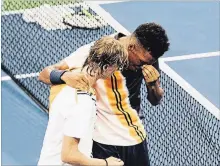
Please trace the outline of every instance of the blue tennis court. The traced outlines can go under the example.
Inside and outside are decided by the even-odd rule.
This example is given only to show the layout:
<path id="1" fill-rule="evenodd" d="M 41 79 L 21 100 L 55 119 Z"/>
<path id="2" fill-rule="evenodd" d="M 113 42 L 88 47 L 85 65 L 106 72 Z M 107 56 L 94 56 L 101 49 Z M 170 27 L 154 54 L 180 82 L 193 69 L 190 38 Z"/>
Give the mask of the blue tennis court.
<path id="1" fill-rule="evenodd" d="M 126 29 L 131 33 L 140 24 L 146 22 L 158 22 L 166 29 L 170 39 L 171 47 L 162 59 L 162 61 L 170 71 L 185 81 L 183 86 L 187 85 L 188 90 L 196 89 L 199 101 L 205 101 L 206 105 L 218 111 L 215 115 L 220 116 L 220 52 L 219 46 L 220 46 L 219 32 L 220 26 L 220 2 L 143 2 L 124 2 L 100 4 L 101 8 Z M 41 108 L 3 71 L 1 71 L 2 85 L 2 165 L 36 165 L 39 157 L 48 118 L 48 115 Z M 9 26 L 9 20 L 16 21 L 25 26 L 19 29 L 21 32 L 27 30 L 26 32 L 22 33 L 26 49 L 21 52 L 17 47 L 12 51 L 14 56 L 16 51 L 19 52 L 21 63 L 26 64 L 28 60 L 38 61 L 38 59 L 24 58 L 23 54 L 37 54 L 38 46 L 40 54 L 47 53 L 51 55 L 43 57 L 40 61 L 49 60 L 52 56 L 52 62 L 58 61 L 52 55 L 57 53 L 61 54 L 60 59 L 67 56 L 83 43 L 88 43 L 99 38 L 99 35 L 95 36 L 96 32 L 92 33 L 90 37 L 86 35 L 77 36 L 77 38 L 84 38 L 78 42 L 73 44 L 75 46 L 69 46 L 75 36 L 68 29 L 62 30 L 47 30 L 40 28 L 39 24 L 30 23 L 25 22 L 22 17 L 22 11 L 2 15 L 2 35 L 6 34 L 5 40 L 13 29 L 4 28 L 4 24 Z M 164 112 L 157 112 L 160 117 L 155 116 L 152 109 L 152 125 L 150 120 L 145 122 L 152 126 L 154 121 L 162 125 L 155 128 L 157 129 L 149 128 L 152 132 L 162 130 L 166 135 L 158 135 L 162 138 L 174 141 L 183 140 L 182 136 L 176 137 L 174 133 L 178 130 L 170 124 L 165 124 L 163 120 L 174 116 L 172 111 Z M 207 133 L 208 142 L 213 139 L 215 150 L 210 149 L 209 145 L 205 146 L 208 155 L 212 154 L 210 161 L 219 154 L 220 140 L 217 133 L 220 133 L 218 128 L 219 120 L 215 120 L 210 122 L 202 117 L 193 117 L 199 121 L 199 125 L 204 126 L 211 126 L 212 132 L 205 128 L 202 132 Z M 37 87 L 28 90 L 32 92 L 37 92 L 42 88 L 30 79 L 37 81 L 36 76 L 29 76 L 21 79 L 20 83 L 25 86 L 32 84 Z M 159 157 L 161 153 L 168 150 L 152 146 L 158 139 L 152 136 L 152 144 L 149 145 L 155 155 L 150 156 L 153 162 Z M 12 75 L 19 75 L 40 72 L 34 68 L 36 64 L 32 64 L 30 72 L 26 73 L 26 68 L 21 68 L 21 72 Z M 11 38 L 6 43 L 11 47 L 15 44 L 22 41 Z M 183 117 L 176 117 L 185 125 L 191 124 L 194 120 L 185 122 Z M 195 147 L 200 145 L 199 141 L 192 142 Z M 110 28 L 107 33 L 111 34 L 115 31 Z M 196 133 L 196 129 L 189 130 L 189 133 Z M 53 48 L 52 42 L 57 42 L 56 48 Z M 10 52 L 4 47 L 1 52 Z M 206 138 L 201 138 L 201 142 L 207 142 Z M 173 133 L 169 134 L 167 130 L 171 128 Z M 49 92 L 42 91 L 39 96 Z M 200 137 L 203 134 L 199 132 L 196 136 Z M 170 161 L 166 160 L 165 165 L 169 165 Z M 213 118 L 207 112 L 203 114 Z M 47 102 L 42 99 L 38 98 L 40 102 Z M 171 146 L 165 148 L 169 149 L 176 149 Z M 199 157 L 206 152 L 199 152 Z M 172 157 L 174 158 L 175 151 L 172 151 Z M 182 156 L 186 154 L 178 153 L 178 156 Z M 56 38 L 49 38 L 48 36 L 56 36 Z M 11 62 L 3 62 L 8 65 Z M 13 62 L 13 66 L 19 65 Z M 205 110 L 201 108 L 201 114 Z M 189 153 L 195 153 L 187 149 Z M 163 164 L 158 161 L 157 165 Z M 50 47 L 53 52 L 48 51 Z M 173 162 L 177 160 L 180 161 L 177 157 Z M 183 139 L 188 139 L 185 135 Z M 208 160 L 205 155 L 204 160 Z M 62 47 L 63 51 L 59 51 Z M 161 141 L 161 148 L 163 143 Z"/>
<path id="2" fill-rule="evenodd" d="M 39 153 L 41 149 L 42 140 L 44 136 L 48 118 L 47 113 L 41 110 L 37 104 L 30 99 L 30 97 L 25 94 L 23 90 L 18 87 L 11 79 L 6 81 L 2 81 L 2 132 L 2 161 L 3 165 L 25 165 L 36 164 L 39 158 Z M 6 73 L 2 72 L 2 77 L 6 78 Z"/>
<path id="3" fill-rule="evenodd" d="M 220 18 L 219 12 L 219 2 L 213 2 L 126 2 L 107 4 L 100 5 L 109 13 L 121 24 L 131 32 L 134 31 L 137 26 L 145 22 L 157 22 L 163 25 L 166 29 L 170 39 L 171 45 L 170 51 L 165 54 L 165 57 L 186 55 L 193 54 L 213 52 L 219 51 L 220 40 L 218 36 L 220 36 L 220 26 L 219 22 Z M 215 104 L 216 107 L 220 108 L 220 88 L 219 90 L 220 80 L 219 76 L 220 74 L 220 55 L 214 57 L 195 59 L 194 58 L 182 61 L 173 61 L 167 64 L 197 89 L 202 95 L 206 96 L 208 100 Z"/>

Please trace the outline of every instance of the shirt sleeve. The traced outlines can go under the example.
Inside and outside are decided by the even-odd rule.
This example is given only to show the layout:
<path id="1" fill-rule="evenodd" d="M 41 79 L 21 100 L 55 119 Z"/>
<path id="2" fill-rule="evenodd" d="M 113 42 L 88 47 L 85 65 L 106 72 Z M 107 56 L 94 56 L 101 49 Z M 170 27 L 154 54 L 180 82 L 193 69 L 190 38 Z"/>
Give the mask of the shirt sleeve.
<path id="1" fill-rule="evenodd" d="M 95 108 L 95 103 L 90 96 L 86 95 L 84 96 L 83 97 L 83 102 L 80 102 L 71 110 L 70 110 L 68 115 L 66 116 L 64 124 L 64 135 L 71 137 L 78 138 L 83 138 L 87 133 L 94 115 L 96 109 Z M 82 101 L 82 97 L 81 99 L 79 97 L 79 101 L 80 100 Z"/>
<path id="2" fill-rule="evenodd" d="M 83 64 L 88 56 L 89 55 L 89 51 L 92 44 L 93 46 L 93 41 L 92 43 L 85 45 L 81 47 L 74 52 L 69 56 L 64 59 L 65 63 L 66 62 L 70 69 L 75 68 L 79 68 L 83 66 Z"/>

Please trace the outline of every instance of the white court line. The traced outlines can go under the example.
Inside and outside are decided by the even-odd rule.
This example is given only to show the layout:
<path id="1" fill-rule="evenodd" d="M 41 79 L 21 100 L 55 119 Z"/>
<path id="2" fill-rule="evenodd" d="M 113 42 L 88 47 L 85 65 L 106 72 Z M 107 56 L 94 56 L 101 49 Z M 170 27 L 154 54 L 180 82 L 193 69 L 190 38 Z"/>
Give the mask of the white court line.
<path id="1" fill-rule="evenodd" d="M 180 56 L 163 58 L 160 59 L 160 67 L 162 71 L 163 71 L 169 76 L 176 82 L 193 97 L 200 103 L 215 116 L 219 119 L 220 119 L 220 110 L 216 107 L 202 95 L 194 88 L 187 82 L 174 71 L 164 62 L 172 61 L 189 59 L 207 57 L 214 56 L 218 56 L 220 52 L 212 52 L 210 53 L 196 54 Z M 121 32 L 129 36 L 130 32 L 126 29 L 119 23 L 107 12 L 97 4 L 93 3 L 87 1 L 87 3 L 96 13 L 104 18 L 117 32 Z M 27 74 L 17 75 L 14 77 L 19 78 L 35 77 L 40 73 L 30 73 L 32 74 Z M 2 77 L 2 80 L 6 80 L 9 79 L 7 75 L 6 77 Z"/>
<path id="2" fill-rule="evenodd" d="M 205 53 L 193 54 L 178 56 L 170 57 L 160 58 L 165 62 L 175 61 L 186 60 L 191 59 L 204 58 L 218 56 L 220 56 L 220 51 L 216 51 L 218 52 L 209 52 Z"/>
<path id="3" fill-rule="evenodd" d="M 182 57 L 182 56 L 173 57 L 165 58 L 161 58 L 159 63 L 160 65 L 160 69 L 163 71 L 178 84 L 200 103 L 202 105 L 208 110 L 216 117 L 220 120 L 220 110 L 207 99 L 194 88 L 180 76 L 166 64 L 164 63 L 170 60 L 171 61 L 175 59 L 175 60 L 179 60 L 197 58 L 206 57 L 215 56 L 219 55 L 219 52 L 212 52 L 210 53 L 196 54 L 190 55 L 186 55 Z M 119 23 L 107 12 L 97 4 L 87 2 L 92 9 L 99 15 L 103 17 L 107 22 L 110 25 L 118 32 L 121 32 L 127 35 L 128 35 L 131 33 Z"/>
<path id="4" fill-rule="evenodd" d="M 92 2 L 87 1 L 86 3 L 89 5 L 92 10 L 93 10 L 105 20 L 107 20 L 108 24 L 112 26 L 117 32 L 121 32 L 127 35 L 128 35 L 131 33 L 118 22 L 107 12 L 101 7 L 97 4 Z"/>
<path id="5" fill-rule="evenodd" d="M 15 78 L 20 79 L 25 78 L 36 77 L 40 74 L 38 73 L 30 73 L 28 74 L 14 75 Z M 9 76 L 3 76 L 2 78 L 1 76 L 1 81 L 6 81 L 11 80 L 11 77 Z"/>
<path id="6" fill-rule="evenodd" d="M 185 80 L 172 69 L 162 60 L 159 61 L 160 67 L 160 69 L 163 71 L 171 78 L 188 93 L 196 100 L 202 105 L 211 113 L 218 119 L 220 120 L 220 110 L 214 105 L 206 98 L 201 94 L 194 88 Z"/>

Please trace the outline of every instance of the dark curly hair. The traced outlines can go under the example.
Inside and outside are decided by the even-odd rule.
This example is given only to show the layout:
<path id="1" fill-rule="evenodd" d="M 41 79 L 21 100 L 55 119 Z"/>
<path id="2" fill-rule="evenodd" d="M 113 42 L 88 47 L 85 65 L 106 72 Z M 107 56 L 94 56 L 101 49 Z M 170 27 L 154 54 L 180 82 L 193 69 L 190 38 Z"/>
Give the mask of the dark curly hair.
<path id="1" fill-rule="evenodd" d="M 155 23 L 144 23 L 146 24 L 142 24 L 139 26 L 137 28 L 133 33 L 133 34 L 139 42 L 147 51 L 151 52 L 151 55 L 156 59 L 157 59 L 163 55 L 169 48 L 170 43 L 169 42 L 166 32 L 161 26 Z"/>

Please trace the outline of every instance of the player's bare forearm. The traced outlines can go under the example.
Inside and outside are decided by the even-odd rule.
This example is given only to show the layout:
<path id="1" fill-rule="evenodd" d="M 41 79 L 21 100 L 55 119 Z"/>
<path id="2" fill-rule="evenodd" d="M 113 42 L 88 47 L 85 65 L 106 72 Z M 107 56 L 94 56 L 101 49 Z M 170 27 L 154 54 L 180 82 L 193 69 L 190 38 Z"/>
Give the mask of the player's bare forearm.
<path id="1" fill-rule="evenodd" d="M 160 83 L 158 79 L 155 83 L 156 84 L 151 85 L 147 85 L 148 93 L 147 99 L 148 99 L 151 104 L 155 106 L 159 104 L 160 104 L 160 102 L 164 94 L 164 90 L 160 87 Z"/>
<path id="2" fill-rule="evenodd" d="M 148 95 L 147 98 L 151 104 L 155 106 L 155 105 L 159 104 L 163 96 L 164 92 L 162 88 L 160 86 L 159 78 L 160 76 L 158 66 L 158 62 L 156 68 L 154 66 L 150 65 L 145 65 L 142 67 L 142 71 L 147 87 L 148 91 Z"/>
<path id="3" fill-rule="evenodd" d="M 69 68 L 65 61 L 62 61 L 58 63 L 50 66 L 45 67 L 40 73 L 38 79 L 42 82 L 46 84 L 47 84 L 51 85 L 50 76 L 51 71 L 54 70 L 65 70 Z"/>

